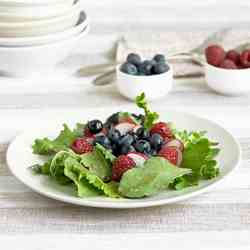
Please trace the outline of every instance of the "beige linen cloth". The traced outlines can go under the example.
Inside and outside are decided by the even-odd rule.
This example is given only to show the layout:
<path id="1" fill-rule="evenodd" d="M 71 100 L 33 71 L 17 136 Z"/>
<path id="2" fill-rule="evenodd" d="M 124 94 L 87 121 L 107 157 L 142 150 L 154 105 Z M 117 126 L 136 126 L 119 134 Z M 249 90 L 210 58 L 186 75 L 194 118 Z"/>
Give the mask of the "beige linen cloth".
<path id="1" fill-rule="evenodd" d="M 221 44 L 226 49 L 231 49 L 236 47 L 240 44 L 244 44 L 250 42 L 250 32 L 245 30 L 238 31 L 239 30 L 224 29 L 212 34 L 215 36 L 211 39 L 206 39 L 211 36 L 211 31 L 182 32 L 168 32 L 159 34 L 155 33 L 145 34 L 147 33 L 135 33 L 127 34 L 122 37 L 118 41 L 115 53 L 116 62 L 123 62 L 129 52 L 136 52 L 146 58 L 149 58 L 158 53 L 165 54 L 167 58 L 172 56 L 172 55 L 191 51 L 198 48 L 200 52 L 204 52 L 204 48 L 213 43 Z M 179 56 L 174 59 L 169 60 L 173 65 L 175 77 L 186 77 L 203 76 L 203 67 L 195 62 L 187 56 Z"/>

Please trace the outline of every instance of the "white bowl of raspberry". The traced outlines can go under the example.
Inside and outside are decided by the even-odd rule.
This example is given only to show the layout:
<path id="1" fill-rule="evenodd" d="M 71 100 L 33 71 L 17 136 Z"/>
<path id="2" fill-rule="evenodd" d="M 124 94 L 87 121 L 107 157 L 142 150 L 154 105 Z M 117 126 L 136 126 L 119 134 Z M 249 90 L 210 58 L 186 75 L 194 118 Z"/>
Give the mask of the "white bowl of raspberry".
<path id="1" fill-rule="evenodd" d="M 133 100 L 141 93 L 144 92 L 150 101 L 158 99 L 163 97 L 171 91 L 173 83 L 173 71 L 171 65 L 168 64 L 164 56 L 159 54 L 152 59 L 143 61 L 139 55 L 132 53 L 127 56 L 126 62 L 120 65 L 118 65 L 116 70 L 117 74 L 117 79 L 116 83 L 119 93 L 128 99 Z"/>
<path id="2" fill-rule="evenodd" d="M 205 65 L 205 78 L 208 86 L 213 90 L 218 93 L 225 95 L 230 95 L 230 96 L 246 94 L 250 93 L 250 83 L 249 85 L 250 77 L 250 50 L 245 50 L 241 52 L 238 52 L 234 50 L 230 50 L 226 52 L 221 46 L 217 45 L 210 45 L 206 50 L 206 56 L 207 62 Z"/>

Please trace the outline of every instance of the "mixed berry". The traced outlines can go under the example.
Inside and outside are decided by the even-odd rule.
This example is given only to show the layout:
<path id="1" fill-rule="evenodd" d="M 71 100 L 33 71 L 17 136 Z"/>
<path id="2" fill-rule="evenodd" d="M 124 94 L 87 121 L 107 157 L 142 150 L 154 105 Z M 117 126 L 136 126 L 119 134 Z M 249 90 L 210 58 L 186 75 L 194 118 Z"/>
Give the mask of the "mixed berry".
<path id="1" fill-rule="evenodd" d="M 144 116 L 140 115 L 124 113 L 121 112 L 113 114 L 103 123 L 99 120 L 92 120 L 88 122 L 84 131 L 83 138 L 79 138 L 74 141 L 71 147 L 75 153 L 80 154 L 90 152 L 96 144 L 99 144 L 110 151 L 117 159 L 114 164 L 112 177 L 114 181 L 119 181 L 123 173 L 129 169 L 137 165 L 138 162 L 143 162 L 147 159 L 153 156 L 159 156 L 163 157 L 176 165 L 180 165 L 182 156 L 183 143 L 175 138 L 168 123 L 162 122 L 155 123 L 149 130 L 143 126 L 144 120 Z M 92 137 L 92 141 L 88 139 Z"/>
<path id="2" fill-rule="evenodd" d="M 222 46 L 218 45 L 212 45 L 208 47 L 207 47 L 205 51 L 205 53 L 206 59 L 208 64 L 221 68 L 228 69 L 241 69 L 250 68 L 250 50 L 245 50 L 241 52 L 241 53 L 235 50 L 233 50 L 225 51 Z"/>
<path id="3" fill-rule="evenodd" d="M 166 59 L 164 55 L 160 54 L 155 55 L 151 60 L 144 60 L 144 61 L 141 59 L 140 55 L 134 53 L 130 53 L 127 57 L 126 62 L 121 65 L 120 70 L 124 73 L 132 75 L 139 75 L 146 76 L 160 74 L 167 72 L 169 69 L 169 67 L 166 61 Z"/>

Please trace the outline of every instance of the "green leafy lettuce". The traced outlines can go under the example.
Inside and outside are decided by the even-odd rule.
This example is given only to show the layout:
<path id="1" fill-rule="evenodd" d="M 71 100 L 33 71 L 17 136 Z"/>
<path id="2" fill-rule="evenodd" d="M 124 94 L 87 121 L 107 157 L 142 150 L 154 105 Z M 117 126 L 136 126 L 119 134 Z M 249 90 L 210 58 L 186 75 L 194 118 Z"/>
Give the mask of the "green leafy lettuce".
<path id="1" fill-rule="evenodd" d="M 183 131 L 179 132 L 175 132 L 176 138 L 182 140 L 185 146 L 185 149 L 183 153 L 183 159 L 181 165 L 184 168 L 188 168 L 192 170 L 192 174 L 188 176 L 184 176 L 177 178 L 171 186 L 175 189 L 180 190 L 189 186 L 198 185 L 200 180 L 206 180 L 214 178 L 219 175 L 219 169 L 215 157 L 220 153 L 220 149 L 216 147 L 219 144 L 214 142 L 209 141 L 205 136 L 205 132 L 192 132 Z"/>
<path id="2" fill-rule="evenodd" d="M 158 119 L 159 118 L 159 114 L 155 112 L 151 112 L 148 106 L 145 95 L 143 92 L 141 95 L 137 96 L 135 101 L 137 106 L 142 109 L 144 110 L 145 115 L 144 126 L 146 129 L 150 129 L 153 125 Z"/>
<path id="3" fill-rule="evenodd" d="M 120 196 L 117 189 L 117 184 L 113 182 L 105 183 L 96 175 L 86 168 L 75 159 L 71 157 L 70 157 L 65 160 L 65 163 L 64 174 L 75 183 L 77 189 L 77 193 L 79 197 L 85 197 L 92 196 L 105 195 L 109 197 L 115 198 L 119 198 Z"/>
<path id="4" fill-rule="evenodd" d="M 73 142 L 77 137 L 77 135 L 72 131 L 70 129 L 65 123 L 63 126 L 64 127 L 57 138 L 53 140 L 48 139 L 50 138 L 36 139 L 35 141 L 33 145 L 32 144 L 33 152 L 34 154 L 45 155 L 52 155 L 62 150 L 67 150 Z"/>
<path id="5" fill-rule="evenodd" d="M 169 184 L 173 182 L 176 178 L 191 173 L 191 169 L 180 168 L 175 166 L 163 158 L 161 157 L 153 157 L 143 163 L 145 164 L 141 167 L 133 168 L 125 173 L 122 178 L 119 187 L 119 191 L 123 196 L 131 198 L 140 198 L 158 193 L 160 191 L 168 189 Z"/>

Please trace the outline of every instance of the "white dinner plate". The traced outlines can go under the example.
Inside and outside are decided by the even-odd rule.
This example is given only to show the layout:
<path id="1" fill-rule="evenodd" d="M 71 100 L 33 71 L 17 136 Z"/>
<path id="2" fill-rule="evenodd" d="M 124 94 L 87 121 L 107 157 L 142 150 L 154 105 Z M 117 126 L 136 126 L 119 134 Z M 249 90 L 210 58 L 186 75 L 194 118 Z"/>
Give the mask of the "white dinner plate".
<path id="1" fill-rule="evenodd" d="M 217 159 L 221 170 L 220 175 L 215 179 L 207 181 L 202 181 L 198 186 L 185 189 L 181 191 L 177 191 L 167 190 L 151 197 L 139 199 L 114 199 L 102 197 L 88 198 L 79 198 L 75 196 L 75 190 L 70 186 L 61 186 L 50 180 L 50 177 L 33 175 L 28 167 L 41 162 L 45 159 L 43 157 L 32 154 L 31 145 L 36 138 L 47 137 L 53 137 L 57 136 L 62 126 L 62 123 L 55 122 L 37 123 L 36 128 L 30 129 L 16 137 L 16 138 L 10 145 L 7 152 L 7 162 L 11 171 L 19 180 L 32 189 L 37 192 L 48 197 L 65 202 L 84 206 L 114 208 L 130 208 L 154 206 L 172 203 L 184 200 L 196 196 L 209 190 L 218 184 L 238 166 L 241 158 L 241 150 L 239 144 L 229 132 L 219 125 L 209 120 L 205 119 L 186 113 L 166 110 L 160 113 L 162 121 L 172 121 L 178 129 L 196 130 L 200 131 L 207 130 L 209 139 L 219 142 L 221 151 Z M 89 112 L 83 112 L 82 116 L 87 120 L 93 118 L 103 119 L 111 114 L 97 111 L 94 115 Z M 72 127 L 79 120 L 75 117 L 69 120 L 64 120 Z"/>

